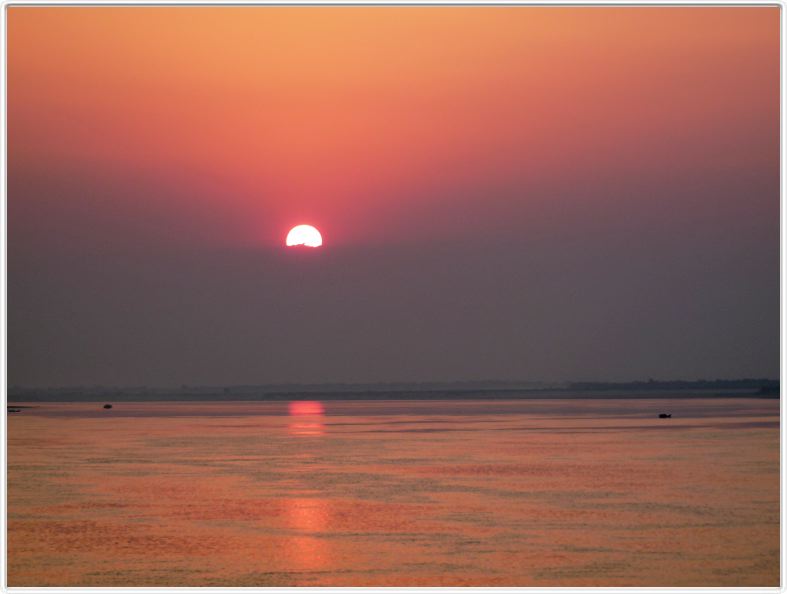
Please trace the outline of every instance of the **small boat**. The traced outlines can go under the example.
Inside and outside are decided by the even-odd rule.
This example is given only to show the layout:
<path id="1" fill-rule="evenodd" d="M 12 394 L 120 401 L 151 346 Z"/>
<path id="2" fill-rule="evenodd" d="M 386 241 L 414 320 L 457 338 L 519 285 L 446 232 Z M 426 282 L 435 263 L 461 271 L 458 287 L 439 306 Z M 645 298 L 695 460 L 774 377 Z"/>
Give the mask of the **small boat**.
<path id="1" fill-rule="evenodd" d="M 670 414 L 664 413 L 660 413 L 658 416 L 658 417 L 663 419 L 664 418 L 671 418 L 672 415 Z"/>
<path id="2" fill-rule="evenodd" d="M 17 408 L 9 408 L 7 409 L 9 413 L 20 413 L 21 411 L 21 409 Z"/>
<path id="3" fill-rule="evenodd" d="M 112 408 L 112 404 L 106 404 L 102 407 L 105 409 L 110 409 Z"/>

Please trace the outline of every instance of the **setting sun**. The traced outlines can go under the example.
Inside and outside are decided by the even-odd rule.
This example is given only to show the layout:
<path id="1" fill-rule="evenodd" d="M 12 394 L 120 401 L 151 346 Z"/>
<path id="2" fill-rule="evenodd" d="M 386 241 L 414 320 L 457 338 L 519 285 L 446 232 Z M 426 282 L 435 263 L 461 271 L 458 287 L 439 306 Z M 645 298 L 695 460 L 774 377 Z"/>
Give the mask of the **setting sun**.
<path id="1" fill-rule="evenodd" d="M 286 239 L 286 245 L 289 247 L 302 245 L 309 247 L 318 247 L 322 246 L 322 237 L 319 231 L 314 227 L 310 225 L 298 225 L 290 230 Z"/>

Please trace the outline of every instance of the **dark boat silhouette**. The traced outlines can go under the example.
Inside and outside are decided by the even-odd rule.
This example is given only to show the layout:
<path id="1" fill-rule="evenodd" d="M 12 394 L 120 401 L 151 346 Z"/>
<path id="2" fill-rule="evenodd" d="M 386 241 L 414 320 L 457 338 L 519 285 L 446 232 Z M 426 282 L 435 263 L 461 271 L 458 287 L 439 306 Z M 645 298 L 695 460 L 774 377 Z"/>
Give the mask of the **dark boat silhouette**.
<path id="1" fill-rule="evenodd" d="M 9 413 L 17 413 L 21 412 L 21 409 L 17 408 L 9 408 L 7 409 Z"/>
<path id="2" fill-rule="evenodd" d="M 112 405 L 110 404 L 106 404 L 102 407 L 105 409 L 111 409 L 112 407 Z"/>
<path id="3" fill-rule="evenodd" d="M 660 413 L 659 416 L 659 418 L 671 418 L 672 415 L 670 414 L 664 413 Z"/>

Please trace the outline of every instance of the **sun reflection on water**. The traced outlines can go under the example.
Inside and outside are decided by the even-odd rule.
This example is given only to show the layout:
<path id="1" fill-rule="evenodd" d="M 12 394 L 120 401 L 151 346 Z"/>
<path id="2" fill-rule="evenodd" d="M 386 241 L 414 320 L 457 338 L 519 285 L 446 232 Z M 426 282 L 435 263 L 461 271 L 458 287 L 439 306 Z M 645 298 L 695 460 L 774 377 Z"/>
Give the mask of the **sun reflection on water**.
<path id="1" fill-rule="evenodd" d="M 294 533 L 285 540 L 284 546 L 289 557 L 299 570 L 317 570 L 326 566 L 330 560 L 330 552 L 329 543 L 321 535 L 329 529 L 329 518 L 330 512 L 326 501 L 318 498 L 296 498 L 286 500 L 286 520 L 288 528 Z"/>
<path id="2" fill-rule="evenodd" d="M 291 435 L 302 436 L 321 436 L 325 434 L 324 413 L 324 408 L 321 402 L 315 401 L 294 401 L 289 403 L 288 409 L 290 417 L 288 427 L 288 431 Z"/>

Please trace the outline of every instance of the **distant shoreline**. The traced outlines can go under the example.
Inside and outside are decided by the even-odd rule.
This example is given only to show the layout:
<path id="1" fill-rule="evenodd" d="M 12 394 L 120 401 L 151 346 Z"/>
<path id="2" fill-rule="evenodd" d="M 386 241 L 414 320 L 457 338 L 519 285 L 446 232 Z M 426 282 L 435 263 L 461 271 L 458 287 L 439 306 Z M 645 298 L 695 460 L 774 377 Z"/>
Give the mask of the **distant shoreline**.
<path id="1" fill-rule="evenodd" d="M 779 392 L 772 393 L 749 389 L 707 390 L 551 390 L 454 390 L 358 391 L 329 391 L 249 393 L 134 393 L 115 392 L 55 394 L 51 392 L 9 395 L 8 403 L 39 402 L 215 402 L 277 402 L 298 400 L 347 401 L 404 401 L 427 400 L 487 400 L 491 401 L 514 400 L 584 400 L 609 399 L 632 400 L 657 399 L 717 399 L 724 398 L 779 399 Z"/>

